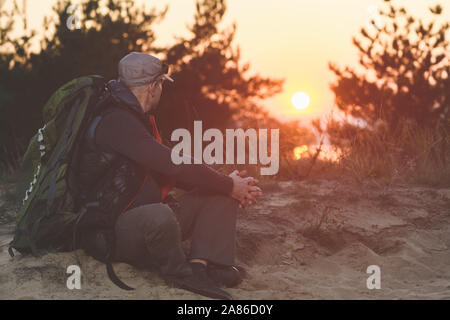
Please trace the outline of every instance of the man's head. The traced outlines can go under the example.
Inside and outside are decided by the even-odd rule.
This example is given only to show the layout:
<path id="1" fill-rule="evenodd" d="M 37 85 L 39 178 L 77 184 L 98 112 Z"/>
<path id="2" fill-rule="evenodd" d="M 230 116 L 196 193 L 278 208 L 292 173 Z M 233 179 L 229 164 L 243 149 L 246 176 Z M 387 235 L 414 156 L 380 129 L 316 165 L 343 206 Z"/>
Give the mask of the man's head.
<path id="1" fill-rule="evenodd" d="M 162 81 L 165 79 L 173 82 L 173 79 L 166 75 L 168 72 L 168 66 L 157 58 L 151 55 L 136 52 L 132 52 L 121 59 L 118 66 L 119 72 L 119 80 L 132 91 L 139 101 L 144 112 L 151 112 L 155 110 L 159 102 L 162 91 Z"/>

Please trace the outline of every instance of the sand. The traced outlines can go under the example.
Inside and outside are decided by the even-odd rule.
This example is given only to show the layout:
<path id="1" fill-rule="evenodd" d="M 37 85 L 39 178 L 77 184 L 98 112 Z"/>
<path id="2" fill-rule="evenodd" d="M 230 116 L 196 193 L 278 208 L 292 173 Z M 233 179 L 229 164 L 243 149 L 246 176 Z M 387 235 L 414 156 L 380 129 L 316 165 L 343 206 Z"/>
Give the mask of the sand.
<path id="1" fill-rule="evenodd" d="M 402 185 L 391 186 L 357 185 L 335 180 L 311 180 L 299 182 L 266 182 L 263 187 L 265 195 L 256 206 L 239 211 L 237 249 L 237 264 L 246 270 L 245 281 L 234 289 L 227 289 L 235 299 L 450 299 L 450 189 Z M 69 290 L 66 286 L 66 267 L 76 263 L 75 253 L 52 253 L 39 258 L 17 255 L 13 258 L 8 256 L 7 245 L 12 238 L 14 213 L 2 197 L 0 204 L 0 299 L 208 299 L 180 289 L 168 287 L 158 276 L 151 272 L 120 263 L 114 265 L 118 276 L 137 290 L 129 292 L 119 289 L 107 278 L 104 265 L 78 251 L 82 263 L 81 290 Z M 369 276 L 366 272 L 369 265 L 378 265 L 381 272 L 381 289 L 368 289 L 366 283 Z M 1 192 L 7 192 L 13 184 L 2 185 Z"/>

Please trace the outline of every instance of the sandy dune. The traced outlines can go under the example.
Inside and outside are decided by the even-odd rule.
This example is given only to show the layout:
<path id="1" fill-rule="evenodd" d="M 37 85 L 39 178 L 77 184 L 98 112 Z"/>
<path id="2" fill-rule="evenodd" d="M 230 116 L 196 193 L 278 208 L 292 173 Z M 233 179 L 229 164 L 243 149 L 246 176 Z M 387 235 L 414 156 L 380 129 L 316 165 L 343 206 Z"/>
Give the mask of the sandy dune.
<path id="1" fill-rule="evenodd" d="M 238 287 L 229 290 L 235 299 L 450 299 L 450 189 L 439 189 L 398 185 L 394 187 L 357 186 L 338 181 L 313 180 L 301 182 L 267 182 L 264 187 L 266 196 L 254 207 L 241 212 L 238 224 L 238 264 L 247 270 L 246 280 Z M 203 297 L 178 289 L 168 287 L 152 272 L 137 269 L 125 264 L 116 264 L 115 269 L 120 278 L 137 289 L 131 293 L 115 287 L 107 277 L 104 265 L 78 252 L 82 263 L 82 290 L 68 290 L 66 286 L 66 267 L 77 262 L 74 253 L 49 254 L 38 259 L 33 257 L 17 255 L 12 260 L 6 251 L 13 229 L 12 214 L 3 200 L 0 204 L 1 215 L 0 224 L 0 299 L 203 299 Z M 378 265 L 381 270 L 381 289 L 369 290 L 366 286 L 367 275 L 366 270 L 369 265 Z M 3 185 L 3 192 L 12 185 Z"/>

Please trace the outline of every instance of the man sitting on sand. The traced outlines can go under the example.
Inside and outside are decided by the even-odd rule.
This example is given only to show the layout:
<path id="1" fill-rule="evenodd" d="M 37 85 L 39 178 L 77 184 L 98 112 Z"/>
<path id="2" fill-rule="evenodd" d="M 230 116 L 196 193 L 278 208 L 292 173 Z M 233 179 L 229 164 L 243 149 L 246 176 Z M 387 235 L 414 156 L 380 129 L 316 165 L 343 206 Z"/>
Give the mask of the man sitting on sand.
<path id="1" fill-rule="evenodd" d="M 153 115 L 160 99 L 163 80 L 174 81 L 166 75 L 169 68 L 154 56 L 133 52 L 122 59 L 119 64 L 119 81 L 111 80 L 108 86 L 114 99 L 101 115 L 94 118 L 82 143 L 77 174 L 79 186 L 83 193 L 81 197 L 85 203 L 95 201 L 100 203 L 100 210 L 95 208 L 97 214 L 87 214 L 80 225 L 81 246 L 90 254 L 101 256 L 103 242 L 107 242 L 107 248 L 113 248 L 113 260 L 155 270 L 168 282 L 177 286 L 212 298 L 231 299 L 230 295 L 218 286 L 236 286 L 241 280 L 241 276 L 235 266 L 235 243 L 236 217 L 238 206 L 250 205 L 262 194 L 256 179 L 245 177 L 245 172 L 235 171 L 228 176 L 220 174 L 206 165 L 192 164 L 174 165 L 171 159 L 171 150 L 162 144 Z M 168 201 L 167 193 L 174 186 L 190 191 L 173 201 Z M 191 238 L 190 254 L 187 260 L 181 244 L 183 240 Z"/>

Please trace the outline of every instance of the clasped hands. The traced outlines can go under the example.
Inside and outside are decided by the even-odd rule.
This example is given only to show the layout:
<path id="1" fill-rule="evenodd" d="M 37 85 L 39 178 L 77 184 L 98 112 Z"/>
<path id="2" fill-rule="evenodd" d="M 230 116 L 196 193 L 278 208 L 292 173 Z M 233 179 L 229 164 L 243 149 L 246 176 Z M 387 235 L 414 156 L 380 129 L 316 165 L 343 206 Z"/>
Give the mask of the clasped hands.
<path id="1" fill-rule="evenodd" d="M 256 198 L 263 195 L 262 190 L 256 185 L 260 182 L 258 180 L 252 177 L 247 177 L 247 170 L 240 171 L 236 170 L 229 175 L 233 181 L 233 188 L 230 196 L 239 201 L 239 208 L 243 208 L 250 205 L 256 203 Z"/>

